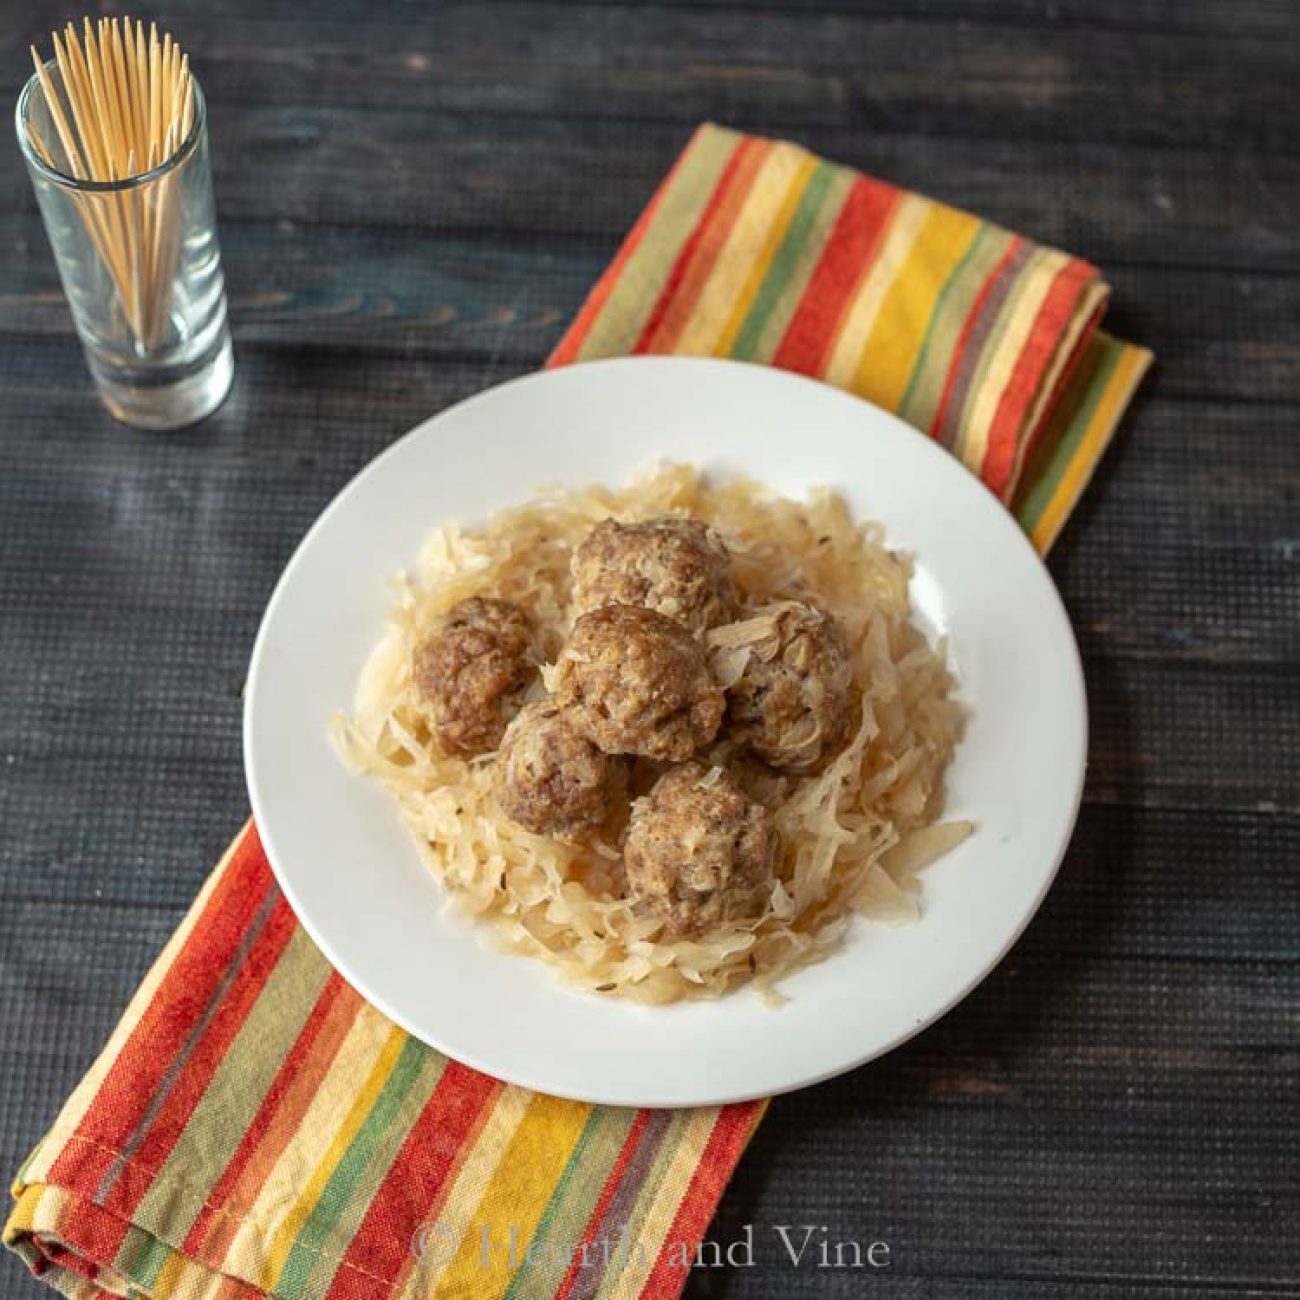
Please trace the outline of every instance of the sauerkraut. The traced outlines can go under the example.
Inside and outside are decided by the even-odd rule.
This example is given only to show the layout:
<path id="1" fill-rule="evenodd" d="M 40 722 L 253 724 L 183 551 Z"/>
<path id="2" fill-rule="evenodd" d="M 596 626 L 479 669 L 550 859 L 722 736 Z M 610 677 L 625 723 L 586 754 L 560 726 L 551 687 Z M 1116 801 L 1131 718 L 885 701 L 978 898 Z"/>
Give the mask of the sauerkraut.
<path id="1" fill-rule="evenodd" d="M 708 478 L 687 465 L 660 468 L 623 489 L 554 489 L 496 516 L 479 532 L 447 524 L 430 535 L 414 571 L 396 579 L 390 624 L 363 671 L 351 715 L 335 718 L 332 735 L 350 766 L 381 780 L 391 793 L 446 895 L 463 913 L 489 925 L 504 946 L 546 960 L 569 985 L 651 1004 L 721 994 L 750 981 L 774 1001 L 776 981 L 836 948 L 855 915 L 898 924 L 919 917 L 919 869 L 970 833 L 968 822 L 935 823 L 942 806 L 944 774 L 960 736 L 962 717 L 944 644 L 931 645 L 909 615 L 909 558 L 888 549 L 877 524 L 855 522 L 834 494 L 816 489 L 804 503 L 777 498 L 749 480 Z M 723 738 L 702 756 L 704 763 L 728 768 L 748 793 L 770 807 L 779 837 L 775 881 L 758 917 L 669 940 L 655 933 L 660 922 L 638 911 L 629 897 L 619 847 L 627 808 L 575 843 L 532 834 L 503 815 L 492 794 L 492 755 L 466 760 L 441 755 L 412 691 L 412 651 L 441 613 L 469 595 L 494 596 L 519 603 L 535 621 L 543 653 L 553 661 L 571 623 L 571 554 L 595 524 L 608 517 L 632 521 L 675 512 L 701 520 L 718 530 L 729 550 L 744 611 L 784 600 L 811 600 L 839 618 L 846 632 L 853 666 L 848 740 L 826 767 L 806 777 L 774 773 Z M 744 673 L 743 650 L 722 639 L 713 649 L 712 669 L 724 687 Z M 659 768 L 643 763 L 632 779 L 647 788 Z M 545 694 L 546 669 L 530 697 Z"/>

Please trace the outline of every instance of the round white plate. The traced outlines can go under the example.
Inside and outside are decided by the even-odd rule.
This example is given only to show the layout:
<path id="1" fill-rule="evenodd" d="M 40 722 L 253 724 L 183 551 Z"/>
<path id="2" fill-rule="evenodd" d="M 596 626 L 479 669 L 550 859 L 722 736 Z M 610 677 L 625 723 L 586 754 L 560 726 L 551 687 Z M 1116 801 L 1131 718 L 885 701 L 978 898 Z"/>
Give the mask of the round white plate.
<path id="1" fill-rule="evenodd" d="M 245 763 L 254 814 L 280 884 L 312 938 L 352 985 L 393 1020 L 450 1056 L 502 1079 L 555 1095 L 612 1104 L 670 1106 L 718 1103 L 777 1093 L 825 1079 L 888 1051 L 943 1014 L 997 964 L 1037 909 L 1064 853 L 1080 801 L 1086 754 L 1086 703 L 1078 654 L 1065 612 L 1044 567 L 1002 505 L 943 449 L 887 413 L 823 384 L 765 367 L 711 360 L 639 358 L 584 364 L 528 376 L 481 394 L 427 421 L 380 456 L 339 495 L 303 540 L 272 596 L 253 653 L 246 697 Z M 541 962 L 492 950 L 475 926 L 448 909 L 383 787 L 346 771 L 326 735 L 330 717 L 351 704 L 359 672 L 384 623 L 390 575 L 411 565 L 428 530 L 452 518 L 472 525 L 550 482 L 621 484 L 659 458 L 747 474 L 788 496 L 825 483 L 843 494 L 856 516 L 884 522 L 890 543 L 916 555 L 913 602 L 930 631 L 947 633 L 971 719 L 950 774 L 946 815 L 974 820 L 977 833 L 926 872 L 922 920 L 904 928 L 857 921 L 842 951 L 784 982 L 788 1003 L 775 1011 L 745 990 L 714 1002 L 648 1008 L 565 990 Z"/>

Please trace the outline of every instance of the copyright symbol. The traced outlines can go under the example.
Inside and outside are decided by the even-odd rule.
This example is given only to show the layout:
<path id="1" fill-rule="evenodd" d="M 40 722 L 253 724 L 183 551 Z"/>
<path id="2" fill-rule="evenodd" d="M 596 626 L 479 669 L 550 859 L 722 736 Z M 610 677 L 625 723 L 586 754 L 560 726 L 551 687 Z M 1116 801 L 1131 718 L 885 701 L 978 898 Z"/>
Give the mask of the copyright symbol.
<path id="1" fill-rule="evenodd" d="M 419 1224 L 412 1237 L 411 1251 L 418 1259 L 435 1264 L 448 1264 L 454 1256 L 458 1244 L 454 1231 L 446 1225 L 435 1221 Z"/>

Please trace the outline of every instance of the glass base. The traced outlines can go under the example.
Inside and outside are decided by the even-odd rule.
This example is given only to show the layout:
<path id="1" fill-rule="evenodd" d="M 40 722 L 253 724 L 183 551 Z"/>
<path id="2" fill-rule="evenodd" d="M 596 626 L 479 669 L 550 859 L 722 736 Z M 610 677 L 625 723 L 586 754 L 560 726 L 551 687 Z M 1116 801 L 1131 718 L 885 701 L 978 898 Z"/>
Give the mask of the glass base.
<path id="1" fill-rule="evenodd" d="M 111 415 L 120 422 L 139 428 L 156 431 L 174 430 L 196 423 L 216 410 L 228 394 L 233 380 L 234 362 L 229 336 L 223 327 L 219 344 L 199 367 L 186 367 L 179 378 L 168 380 L 165 372 L 147 377 L 101 367 L 91 358 L 91 369 L 100 398 Z"/>

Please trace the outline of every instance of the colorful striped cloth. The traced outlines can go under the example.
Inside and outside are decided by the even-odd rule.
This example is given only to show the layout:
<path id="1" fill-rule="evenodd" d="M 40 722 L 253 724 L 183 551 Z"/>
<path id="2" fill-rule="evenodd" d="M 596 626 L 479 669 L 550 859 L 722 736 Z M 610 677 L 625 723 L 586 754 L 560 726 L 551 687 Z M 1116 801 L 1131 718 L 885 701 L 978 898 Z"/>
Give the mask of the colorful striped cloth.
<path id="1" fill-rule="evenodd" d="M 820 159 L 797 146 L 705 125 L 698 131 L 637 223 L 552 358 L 553 365 L 640 352 L 709 355 L 765 363 L 819 377 L 887 408 L 946 445 L 1014 510 L 1042 554 L 1049 549 L 1087 483 L 1152 356 L 1148 350 L 1120 342 L 1096 329 L 1110 293 L 1094 266 L 947 206 Z"/>
<path id="2" fill-rule="evenodd" d="M 762 1103 L 672 1112 L 593 1107 L 526 1092 L 461 1066 L 407 1036 L 370 1007 L 324 962 L 279 893 L 251 824 L 219 864 L 94 1065 L 17 1177 L 4 1240 L 40 1276 L 74 1298 L 105 1294 L 210 1300 L 269 1295 L 290 1299 L 669 1300 L 678 1294 L 721 1192 L 765 1108 Z M 735 356 L 803 370 L 873 398 L 946 443 L 1014 509 L 1042 551 L 1052 542 L 1103 450 L 1150 355 L 1095 330 L 1107 292 L 1092 267 L 958 212 L 818 160 L 797 147 L 705 127 L 697 133 L 554 354 L 552 364 L 627 352 L 685 352 Z"/>

